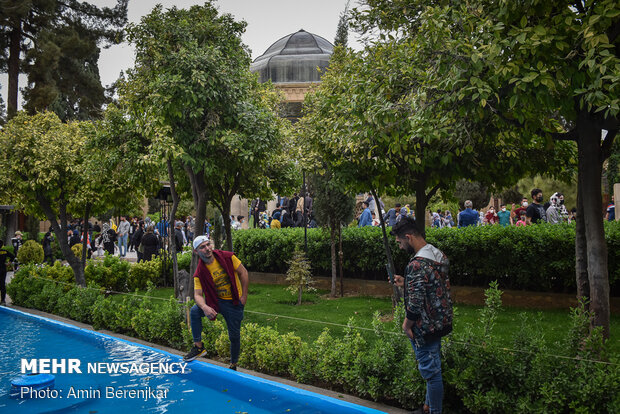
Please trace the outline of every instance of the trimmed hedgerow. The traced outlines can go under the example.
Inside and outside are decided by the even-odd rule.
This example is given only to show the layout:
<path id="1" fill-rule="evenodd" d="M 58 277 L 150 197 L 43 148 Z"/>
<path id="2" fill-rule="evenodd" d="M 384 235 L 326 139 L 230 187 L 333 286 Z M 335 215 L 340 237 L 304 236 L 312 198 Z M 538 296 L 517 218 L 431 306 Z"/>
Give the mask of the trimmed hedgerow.
<path id="1" fill-rule="evenodd" d="M 484 226 L 480 227 L 427 229 L 427 241 L 442 250 L 450 260 L 450 273 L 451 283 L 457 285 L 485 287 L 493 280 L 498 280 L 500 288 L 555 292 L 574 292 L 576 288 L 574 272 L 575 266 L 575 225 L 559 225 L 539 225 L 523 227 Z M 280 229 L 252 229 L 233 232 L 235 253 L 249 270 L 262 272 L 285 273 L 287 263 L 291 258 L 296 245 L 304 245 L 304 231 L 299 228 Z M 385 280 L 385 261 L 381 229 L 377 227 L 343 228 L 343 245 L 345 277 L 365 279 Z M 321 229 L 308 229 L 308 256 L 314 275 L 331 275 L 330 237 L 328 231 Z M 620 223 L 614 222 L 605 225 L 609 262 L 609 276 L 612 294 L 620 293 Z M 407 254 L 398 248 L 393 236 L 388 236 L 397 269 L 404 269 L 408 259 Z"/>
<path id="2" fill-rule="evenodd" d="M 504 412 L 509 413 L 532 412 L 620 412 L 620 396 L 617 392 L 620 381 L 620 362 L 615 354 L 610 356 L 599 329 L 588 335 L 590 316 L 581 306 L 571 312 L 571 326 L 562 340 L 563 355 L 557 355 L 548 349 L 536 320 L 523 317 L 521 328 L 514 333 L 513 344 L 509 349 L 494 336 L 495 321 L 501 309 L 501 293 L 495 283 L 487 292 L 486 305 L 475 324 L 466 325 L 460 334 L 453 334 L 443 339 L 442 350 L 446 412 Z M 373 321 L 376 337 L 372 342 L 367 341 L 353 328 L 347 329 L 343 338 L 332 337 L 327 329 L 313 343 L 306 343 L 292 333 L 281 334 L 272 327 L 249 323 L 241 326 L 242 351 L 239 362 L 241 366 L 292 378 L 300 382 L 310 383 L 409 408 L 421 405 L 424 401 L 425 383 L 418 371 L 410 343 L 400 330 L 404 314 L 403 308 L 398 308 L 391 324 L 380 324 L 378 313 Z M 183 316 L 186 308 L 171 298 L 166 301 L 151 301 L 135 295 L 123 295 L 122 299 L 107 297 L 95 285 L 65 291 L 58 282 L 40 275 L 43 267 L 23 266 L 8 286 L 9 293 L 17 305 L 41 309 L 93 324 L 96 329 L 105 329 L 170 346 L 188 349 L 192 340 Z M 229 352 L 228 336 L 223 323 L 218 321 L 203 323 L 203 340 L 209 356 L 227 357 Z"/>

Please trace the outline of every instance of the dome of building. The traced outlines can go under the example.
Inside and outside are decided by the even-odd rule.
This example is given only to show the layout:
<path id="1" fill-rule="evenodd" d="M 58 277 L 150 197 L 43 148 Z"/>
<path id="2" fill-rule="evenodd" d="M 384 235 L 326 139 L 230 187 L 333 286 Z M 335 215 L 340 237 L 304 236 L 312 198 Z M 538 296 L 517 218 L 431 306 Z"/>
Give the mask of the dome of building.
<path id="1" fill-rule="evenodd" d="M 328 64 L 333 51 L 333 45 L 325 39 L 317 35 L 305 31 L 301 29 L 280 39 L 274 43 L 251 64 L 251 71 L 259 74 L 259 81 L 264 82 L 270 80 L 274 83 L 296 83 L 319 82 L 321 76 Z"/>

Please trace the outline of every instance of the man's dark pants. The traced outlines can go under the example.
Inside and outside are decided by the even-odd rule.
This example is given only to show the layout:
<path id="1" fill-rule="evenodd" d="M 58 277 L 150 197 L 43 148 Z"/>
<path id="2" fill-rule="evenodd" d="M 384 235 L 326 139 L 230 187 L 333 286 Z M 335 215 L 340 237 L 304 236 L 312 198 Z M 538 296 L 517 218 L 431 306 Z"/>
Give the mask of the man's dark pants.
<path id="1" fill-rule="evenodd" d="M 227 326 L 230 343 L 231 363 L 235 364 L 238 362 L 240 351 L 240 334 L 241 322 L 244 316 L 244 307 L 241 303 L 234 305 L 232 300 L 218 299 L 219 313 L 224 317 Z M 191 328 L 194 342 L 201 342 L 202 324 L 202 319 L 205 315 L 202 309 L 196 305 L 191 308 L 190 315 Z"/>

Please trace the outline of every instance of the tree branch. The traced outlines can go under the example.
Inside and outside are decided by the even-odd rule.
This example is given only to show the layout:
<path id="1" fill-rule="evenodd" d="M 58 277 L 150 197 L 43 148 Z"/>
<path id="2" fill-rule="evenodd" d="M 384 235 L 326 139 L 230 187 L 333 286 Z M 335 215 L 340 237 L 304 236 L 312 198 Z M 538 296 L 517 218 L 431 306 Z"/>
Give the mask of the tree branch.
<path id="1" fill-rule="evenodd" d="M 618 128 L 614 130 L 608 130 L 608 132 L 601 146 L 602 156 L 602 162 L 611 156 L 611 154 L 614 140 L 618 132 Z"/>
<path id="2" fill-rule="evenodd" d="M 439 184 L 437 184 L 427 193 L 426 198 L 428 200 L 430 200 L 437 192 L 440 189 L 441 185 Z"/>

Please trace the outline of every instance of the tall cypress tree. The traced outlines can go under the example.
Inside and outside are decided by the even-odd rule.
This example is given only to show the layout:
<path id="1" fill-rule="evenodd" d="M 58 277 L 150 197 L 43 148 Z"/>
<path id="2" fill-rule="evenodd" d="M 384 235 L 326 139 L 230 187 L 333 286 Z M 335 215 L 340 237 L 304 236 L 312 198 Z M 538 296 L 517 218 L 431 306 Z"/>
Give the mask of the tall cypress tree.
<path id="1" fill-rule="evenodd" d="M 122 29 L 127 21 L 127 0 L 118 0 L 115 8 L 99 8 L 88 3 L 72 0 L 0 0 L 0 71 L 8 74 L 7 114 L 9 118 L 15 114 L 18 101 L 18 74 L 23 73 L 28 74 L 28 85 L 25 91 L 26 109 L 31 112 L 43 109 L 55 110 L 61 119 L 84 119 L 98 116 L 105 99 L 104 90 L 101 85 L 97 64 L 100 45 L 118 44 L 122 39 Z"/>
<path id="2" fill-rule="evenodd" d="M 345 10 L 341 13 L 338 24 L 337 28 L 336 37 L 335 35 L 334 45 L 347 47 L 348 41 L 348 13 L 350 0 L 345 4 Z"/>

